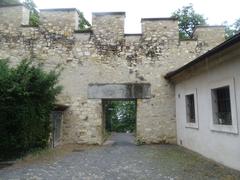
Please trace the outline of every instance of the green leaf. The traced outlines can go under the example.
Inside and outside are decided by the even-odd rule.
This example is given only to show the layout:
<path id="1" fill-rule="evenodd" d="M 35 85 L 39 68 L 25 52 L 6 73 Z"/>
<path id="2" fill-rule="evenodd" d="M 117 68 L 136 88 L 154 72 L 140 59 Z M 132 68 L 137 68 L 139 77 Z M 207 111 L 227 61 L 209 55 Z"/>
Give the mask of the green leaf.
<path id="1" fill-rule="evenodd" d="M 10 67 L 7 62 L 7 60 L 0 60 L 0 127 L 0 160 L 13 157 L 18 157 L 36 148 L 43 148 L 47 146 L 48 141 L 51 128 L 50 127 L 50 114 L 53 108 L 57 96 L 61 91 L 62 87 L 58 85 L 58 79 L 60 72 L 56 69 L 46 73 L 42 68 L 42 66 L 34 65 L 31 60 L 22 60 L 20 64 L 15 67 Z"/>
<path id="2" fill-rule="evenodd" d="M 179 35 L 180 39 L 190 39 L 192 36 L 193 31 L 196 26 L 199 25 L 206 25 L 206 18 L 204 18 L 204 16 L 197 13 L 195 11 L 192 4 L 191 4 L 187 6 L 184 6 L 180 9 L 179 9 L 172 13 L 172 17 L 177 18 L 179 22 Z"/>

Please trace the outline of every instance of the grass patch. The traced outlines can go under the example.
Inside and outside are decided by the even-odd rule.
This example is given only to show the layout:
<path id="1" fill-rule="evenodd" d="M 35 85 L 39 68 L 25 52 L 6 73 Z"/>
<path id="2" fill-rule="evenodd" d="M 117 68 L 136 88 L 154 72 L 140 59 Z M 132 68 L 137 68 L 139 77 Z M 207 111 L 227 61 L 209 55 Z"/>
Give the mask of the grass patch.
<path id="1" fill-rule="evenodd" d="M 90 149 L 96 147 L 96 145 L 69 144 L 65 145 L 59 146 L 53 149 L 51 148 L 40 149 L 36 149 L 25 156 L 16 160 L 16 162 L 14 165 L 14 167 L 19 167 L 31 164 L 38 163 L 50 163 L 65 157 L 67 155 L 73 152 L 82 152 L 88 149 Z"/>

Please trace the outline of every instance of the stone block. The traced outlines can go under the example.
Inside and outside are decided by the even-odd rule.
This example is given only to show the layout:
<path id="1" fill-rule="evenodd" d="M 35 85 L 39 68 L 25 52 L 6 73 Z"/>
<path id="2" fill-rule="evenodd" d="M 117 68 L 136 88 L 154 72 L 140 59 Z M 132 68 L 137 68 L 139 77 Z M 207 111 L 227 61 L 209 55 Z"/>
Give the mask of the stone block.
<path id="1" fill-rule="evenodd" d="M 151 98 L 151 88 L 150 84 L 144 83 L 139 83 L 133 84 L 130 83 L 126 84 L 89 84 L 88 89 L 88 98 L 93 99 L 140 99 Z"/>

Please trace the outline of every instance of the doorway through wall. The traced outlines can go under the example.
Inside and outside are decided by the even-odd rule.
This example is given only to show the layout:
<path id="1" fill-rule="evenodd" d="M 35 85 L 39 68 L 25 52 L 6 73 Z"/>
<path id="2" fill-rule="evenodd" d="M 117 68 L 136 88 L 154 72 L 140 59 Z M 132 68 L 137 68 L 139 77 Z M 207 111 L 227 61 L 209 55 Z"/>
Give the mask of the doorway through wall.
<path id="1" fill-rule="evenodd" d="M 105 131 L 109 132 L 128 133 L 135 133 L 136 131 L 136 100 L 102 100 L 103 110 L 103 115 L 104 121 Z"/>

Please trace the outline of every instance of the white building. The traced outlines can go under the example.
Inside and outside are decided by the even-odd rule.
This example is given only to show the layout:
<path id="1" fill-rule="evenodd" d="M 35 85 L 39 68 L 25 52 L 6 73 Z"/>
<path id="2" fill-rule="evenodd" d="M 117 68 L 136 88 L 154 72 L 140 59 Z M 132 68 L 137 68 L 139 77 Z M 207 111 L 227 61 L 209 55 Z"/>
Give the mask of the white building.
<path id="1" fill-rule="evenodd" d="M 168 73 L 165 77 L 175 84 L 176 108 L 177 132 L 177 138 L 178 144 L 201 154 L 220 163 L 235 169 L 240 170 L 240 137 L 239 133 L 240 115 L 240 34 L 238 34 L 214 48 L 196 59 L 185 65 L 175 71 Z"/>

